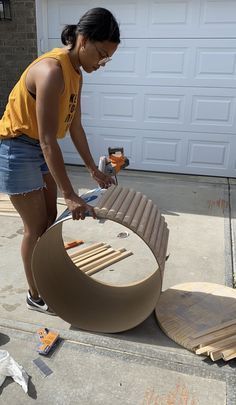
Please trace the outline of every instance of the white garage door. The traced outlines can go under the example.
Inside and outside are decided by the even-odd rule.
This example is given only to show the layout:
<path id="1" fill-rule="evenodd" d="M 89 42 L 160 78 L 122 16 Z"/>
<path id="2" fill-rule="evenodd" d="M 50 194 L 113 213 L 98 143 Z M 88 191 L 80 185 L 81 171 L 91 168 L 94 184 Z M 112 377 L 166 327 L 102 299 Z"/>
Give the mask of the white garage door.
<path id="1" fill-rule="evenodd" d="M 122 42 L 112 61 L 104 68 L 95 73 L 88 75 L 84 74 L 84 86 L 82 100 L 83 122 L 90 146 L 96 160 L 107 152 L 107 147 L 123 146 L 130 159 L 130 167 L 134 169 L 179 173 L 198 174 L 235 177 L 236 171 L 236 1 L 218 0 L 122 0 L 99 1 L 50 0 L 38 2 L 38 35 L 41 52 L 60 44 L 60 34 L 65 24 L 78 22 L 79 18 L 86 10 L 97 5 L 109 8 L 114 13 L 120 24 Z M 69 163 L 81 163 L 68 137 L 62 143 L 65 161 Z"/>

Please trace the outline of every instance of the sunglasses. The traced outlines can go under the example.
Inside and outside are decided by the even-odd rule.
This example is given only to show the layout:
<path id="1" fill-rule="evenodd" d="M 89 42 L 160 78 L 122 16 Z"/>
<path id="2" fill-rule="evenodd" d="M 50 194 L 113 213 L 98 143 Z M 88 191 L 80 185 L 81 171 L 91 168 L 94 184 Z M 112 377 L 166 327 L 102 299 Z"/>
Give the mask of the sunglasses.
<path id="1" fill-rule="evenodd" d="M 101 59 L 98 61 L 98 65 L 100 66 L 104 66 L 107 62 L 111 61 L 113 59 L 110 57 L 104 57 L 101 52 L 97 47 L 95 43 L 93 43 L 94 46 L 98 54 Z"/>

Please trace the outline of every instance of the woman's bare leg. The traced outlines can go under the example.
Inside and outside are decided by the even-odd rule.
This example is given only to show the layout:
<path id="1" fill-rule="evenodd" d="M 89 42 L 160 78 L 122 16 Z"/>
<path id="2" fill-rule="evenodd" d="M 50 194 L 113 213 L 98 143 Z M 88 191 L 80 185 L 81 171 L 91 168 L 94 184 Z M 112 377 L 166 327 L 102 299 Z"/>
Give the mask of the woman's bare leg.
<path id="1" fill-rule="evenodd" d="M 56 203 L 57 195 L 57 189 L 56 184 L 50 173 L 43 175 L 46 188 L 30 192 L 23 195 L 11 195 L 10 198 L 12 203 L 22 218 L 24 227 L 24 234 L 21 247 L 21 253 L 27 280 L 32 298 L 37 299 L 39 296 L 33 277 L 31 265 L 31 261 L 34 248 L 38 239 L 55 220 L 57 213 L 57 207 Z"/>
<path id="2" fill-rule="evenodd" d="M 50 173 L 48 173 L 44 175 L 43 176 L 46 187 L 43 191 L 44 191 L 44 195 L 45 199 L 47 212 L 48 218 L 48 227 L 52 225 L 55 221 L 57 216 L 57 186 L 55 181 Z"/>
<path id="3" fill-rule="evenodd" d="M 32 298 L 36 299 L 39 297 L 37 289 L 33 277 L 31 265 L 31 261 L 33 250 L 38 239 L 45 231 L 48 225 L 48 217 L 45 199 L 44 192 L 43 190 L 37 190 L 30 192 L 23 195 L 11 195 L 10 198 L 12 203 L 18 212 L 22 219 L 24 227 L 24 234 L 21 247 L 21 253 L 25 271 L 26 276 Z"/>

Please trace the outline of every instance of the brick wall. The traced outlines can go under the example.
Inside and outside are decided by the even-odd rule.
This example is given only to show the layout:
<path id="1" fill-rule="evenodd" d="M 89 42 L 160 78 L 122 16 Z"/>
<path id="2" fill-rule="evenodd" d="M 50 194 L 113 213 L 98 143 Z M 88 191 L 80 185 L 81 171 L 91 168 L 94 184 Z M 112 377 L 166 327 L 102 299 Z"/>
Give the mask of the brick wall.
<path id="1" fill-rule="evenodd" d="M 12 88 L 17 81 L 24 70 L 29 63 L 36 58 L 37 54 L 36 29 L 35 0 L 29 0 L 25 1 L 17 0 L 11 0 L 12 20 L 0 20 L 0 117 L 1 117 L 10 92 Z"/>

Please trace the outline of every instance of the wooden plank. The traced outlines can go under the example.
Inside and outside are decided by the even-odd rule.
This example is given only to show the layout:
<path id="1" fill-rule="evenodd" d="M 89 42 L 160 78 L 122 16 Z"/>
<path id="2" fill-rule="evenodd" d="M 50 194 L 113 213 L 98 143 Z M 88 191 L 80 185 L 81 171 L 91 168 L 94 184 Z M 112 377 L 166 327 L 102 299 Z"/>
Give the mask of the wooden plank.
<path id="1" fill-rule="evenodd" d="M 109 259 L 108 257 L 101 258 L 97 260 L 92 262 L 92 263 L 82 266 L 80 266 L 80 270 L 84 272 L 88 272 L 87 271 L 92 269 L 98 265 L 102 264 L 106 262 L 110 259 L 114 258 L 118 256 L 123 252 L 126 250 L 124 248 L 118 249 L 120 250 L 115 251 L 109 255 Z"/>
<path id="2" fill-rule="evenodd" d="M 199 348 L 214 343 L 219 340 L 232 336 L 236 334 L 236 325 L 234 325 L 224 328 L 221 329 L 215 332 L 210 333 L 201 337 L 192 340 L 192 344 L 196 347 L 199 346 Z"/>
<path id="3" fill-rule="evenodd" d="M 152 200 L 149 199 L 146 204 L 145 209 L 139 223 L 137 230 L 137 234 L 141 237 L 143 237 L 148 223 L 148 220 L 150 216 L 152 210 L 153 204 Z"/>
<path id="4" fill-rule="evenodd" d="M 127 195 L 118 211 L 115 216 L 115 220 L 116 220 L 119 222 L 121 222 L 125 216 L 129 208 L 132 203 L 133 200 L 136 193 L 134 190 L 130 189 Z"/>
<path id="5" fill-rule="evenodd" d="M 115 252 L 116 251 L 112 248 L 109 248 L 100 253 L 98 253 L 88 258 L 80 260 L 76 262 L 76 266 L 80 268 L 84 268 L 82 267 L 90 263 L 94 263 L 98 261 L 98 259 L 102 258 Z"/>
<path id="6" fill-rule="evenodd" d="M 119 194 L 107 213 L 106 218 L 110 219 L 114 218 L 116 214 L 122 205 L 127 195 L 128 195 L 129 189 L 124 188 Z"/>
<path id="7" fill-rule="evenodd" d="M 96 254 L 104 251 L 111 247 L 111 246 L 107 244 L 105 245 L 100 247 L 96 249 L 94 249 L 88 252 L 77 256 L 72 259 L 74 263 L 75 263 L 83 259 L 89 258 L 90 257 L 96 255 Z"/>
<path id="8" fill-rule="evenodd" d="M 143 195 L 141 199 L 140 203 L 135 213 L 134 214 L 132 221 L 130 224 L 130 228 L 133 230 L 136 230 L 140 222 L 141 218 L 142 217 L 148 201 L 147 197 Z"/>
<path id="9" fill-rule="evenodd" d="M 160 210 L 158 210 L 153 227 L 152 232 L 149 243 L 151 249 L 154 250 L 155 244 L 156 239 L 158 234 L 161 218 L 161 214 Z"/>
<path id="10" fill-rule="evenodd" d="M 92 270 L 86 272 L 86 274 L 91 275 L 92 275 L 115 263 L 128 257 L 132 255 L 133 253 L 130 251 L 124 251 L 126 252 L 122 253 L 116 257 L 105 262 L 105 263 L 93 268 Z"/>
<path id="11" fill-rule="evenodd" d="M 89 246 L 79 250 L 69 255 L 70 257 L 71 258 L 75 258 L 73 257 L 78 256 L 84 253 L 86 253 L 92 250 L 102 246 L 104 245 L 104 242 L 98 242 L 100 243 L 95 243 Z"/>
<path id="12" fill-rule="evenodd" d="M 140 203 L 142 196 L 141 192 L 137 192 L 135 195 L 133 200 L 129 207 L 127 212 L 125 215 L 124 220 L 123 218 L 123 223 L 125 226 L 129 226 L 133 219 L 135 213 Z"/>
<path id="13" fill-rule="evenodd" d="M 124 194 L 125 191 L 124 191 L 122 187 L 118 186 L 116 186 L 114 190 L 110 195 L 109 198 L 105 201 L 103 205 L 100 209 L 100 214 L 102 214 L 102 216 L 107 216 L 108 211 L 112 208 L 115 203 L 122 193 Z M 108 191 L 105 193 L 106 194 Z"/>
<path id="14" fill-rule="evenodd" d="M 234 335 L 229 337 L 218 340 L 213 343 L 202 347 L 195 350 L 195 353 L 198 354 L 202 354 L 206 353 L 208 356 L 210 352 L 219 351 L 217 350 L 223 349 L 229 345 L 230 345 L 236 341 L 236 336 L 234 333 Z"/>
<path id="15" fill-rule="evenodd" d="M 147 226 L 144 233 L 143 238 L 147 243 L 149 242 L 154 226 L 155 221 L 158 211 L 157 205 L 153 204 L 152 209 L 150 216 L 148 220 Z"/>
<path id="16" fill-rule="evenodd" d="M 232 325 L 236 325 L 236 319 L 232 319 L 232 320 L 224 322 L 221 323 L 209 328 L 202 330 L 202 331 L 195 334 L 190 338 L 194 339 L 198 338 L 204 336 L 212 332 L 218 331 Z"/>

